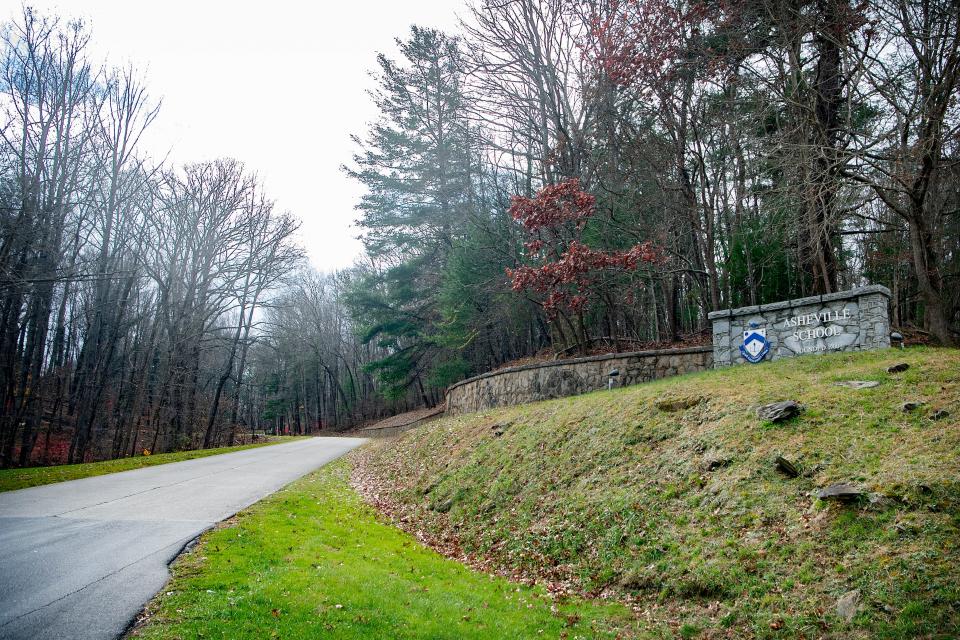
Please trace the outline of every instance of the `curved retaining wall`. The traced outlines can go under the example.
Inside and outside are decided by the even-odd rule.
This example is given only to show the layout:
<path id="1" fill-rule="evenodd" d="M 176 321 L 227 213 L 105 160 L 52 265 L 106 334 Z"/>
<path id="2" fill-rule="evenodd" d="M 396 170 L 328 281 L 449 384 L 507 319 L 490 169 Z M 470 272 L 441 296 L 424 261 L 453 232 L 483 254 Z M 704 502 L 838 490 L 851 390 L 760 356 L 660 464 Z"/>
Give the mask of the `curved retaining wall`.
<path id="1" fill-rule="evenodd" d="M 612 354 L 511 367 L 483 374 L 457 383 L 446 390 L 447 415 L 454 415 L 548 399 L 571 396 L 607 388 L 609 371 L 617 368 L 621 374 L 615 379 L 615 386 L 619 387 L 711 368 L 713 364 L 713 347 L 702 347 Z"/>

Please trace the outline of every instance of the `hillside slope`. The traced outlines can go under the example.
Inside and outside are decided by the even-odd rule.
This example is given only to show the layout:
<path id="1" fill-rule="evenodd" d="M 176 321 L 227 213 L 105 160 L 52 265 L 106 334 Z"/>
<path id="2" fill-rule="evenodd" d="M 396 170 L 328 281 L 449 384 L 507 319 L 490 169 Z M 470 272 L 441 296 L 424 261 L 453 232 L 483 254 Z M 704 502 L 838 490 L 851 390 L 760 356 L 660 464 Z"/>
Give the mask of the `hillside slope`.
<path id="1" fill-rule="evenodd" d="M 440 420 L 365 452 L 355 479 L 395 520 L 499 569 L 632 602 L 654 637 L 830 637 L 859 638 L 956 637 L 960 624 L 960 350 L 919 349 L 816 356 L 702 373 L 617 390 Z M 806 412 L 784 423 L 770 424 L 755 417 L 757 405 L 789 398 L 805 404 Z M 812 493 L 835 482 L 852 482 L 869 494 L 851 504 L 817 500 Z M 775 468 L 777 454 L 796 463 L 802 474 L 794 479 Z M 857 390 L 834 384 L 844 380 L 875 380 L 878 387 Z M 889 374 L 886 367 L 902 361 L 910 365 L 906 372 Z M 904 411 L 904 401 L 923 401 L 919 409 Z M 940 408 L 950 415 L 933 419 Z"/>

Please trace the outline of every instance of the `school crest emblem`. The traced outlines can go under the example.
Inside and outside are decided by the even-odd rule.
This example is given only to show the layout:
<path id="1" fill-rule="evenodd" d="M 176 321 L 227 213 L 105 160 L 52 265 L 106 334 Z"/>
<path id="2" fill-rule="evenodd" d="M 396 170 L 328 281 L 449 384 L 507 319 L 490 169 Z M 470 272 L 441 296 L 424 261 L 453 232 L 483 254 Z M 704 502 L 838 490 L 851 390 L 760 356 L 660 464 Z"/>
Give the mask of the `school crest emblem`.
<path id="1" fill-rule="evenodd" d="M 757 363 L 763 360 L 769 351 L 770 344 L 766 337 L 766 328 L 760 329 L 757 323 L 750 323 L 750 328 L 743 332 L 743 343 L 739 348 L 744 359 L 751 363 Z"/>

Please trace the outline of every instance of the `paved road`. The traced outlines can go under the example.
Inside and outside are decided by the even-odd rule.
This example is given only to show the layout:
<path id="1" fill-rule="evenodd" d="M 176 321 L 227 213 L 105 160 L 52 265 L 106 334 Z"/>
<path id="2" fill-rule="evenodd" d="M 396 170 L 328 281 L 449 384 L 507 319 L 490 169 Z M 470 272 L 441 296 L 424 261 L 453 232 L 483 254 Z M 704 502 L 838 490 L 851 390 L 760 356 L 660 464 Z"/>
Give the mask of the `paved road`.
<path id="1" fill-rule="evenodd" d="M 364 442 L 355 438 L 314 438 L 305 440 L 0 494 L 0 639 L 44 639 L 97 640 L 118 638 L 142 607 L 168 580 L 167 565 L 189 541 L 207 528 Z"/>

